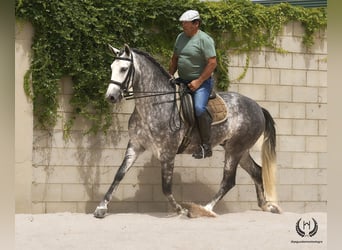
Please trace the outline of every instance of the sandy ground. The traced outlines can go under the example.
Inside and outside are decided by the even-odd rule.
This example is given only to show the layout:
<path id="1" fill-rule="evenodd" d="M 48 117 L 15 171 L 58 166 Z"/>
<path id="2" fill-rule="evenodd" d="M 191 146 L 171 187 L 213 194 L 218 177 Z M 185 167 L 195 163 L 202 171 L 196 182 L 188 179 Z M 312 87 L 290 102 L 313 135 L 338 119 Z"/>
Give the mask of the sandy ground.
<path id="1" fill-rule="evenodd" d="M 162 213 L 138 214 L 136 213 L 110 214 L 103 219 L 95 219 L 92 214 L 68 213 L 44 214 L 17 214 L 15 227 L 16 249 L 21 250 L 42 249 L 47 250 L 61 249 L 65 250 L 74 249 L 90 250 L 125 249 L 146 249 L 150 250 L 157 249 L 179 249 L 183 250 L 200 249 L 229 249 L 233 250 L 244 249 L 254 250 L 259 249 L 282 249 L 286 250 L 297 249 L 327 249 L 327 213 L 309 213 L 301 214 L 293 213 L 273 214 L 260 211 L 247 211 L 245 212 L 224 214 L 214 218 L 205 217 L 190 219 L 183 215 L 178 215 Z M 307 235 L 302 238 L 296 231 L 296 223 L 300 219 L 311 224 L 303 229 Z M 307 234 L 315 227 L 312 218 L 317 221 L 318 229 L 317 233 L 311 237 Z"/>

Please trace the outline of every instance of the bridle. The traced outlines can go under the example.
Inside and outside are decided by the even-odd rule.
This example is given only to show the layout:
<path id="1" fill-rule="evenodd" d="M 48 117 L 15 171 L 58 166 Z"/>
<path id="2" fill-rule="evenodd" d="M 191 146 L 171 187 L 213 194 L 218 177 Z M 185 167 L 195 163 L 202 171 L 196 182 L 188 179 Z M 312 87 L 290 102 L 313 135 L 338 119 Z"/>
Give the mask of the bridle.
<path id="1" fill-rule="evenodd" d="M 110 80 L 110 83 L 112 83 L 118 86 L 119 86 L 123 93 L 123 97 L 125 97 L 125 98 L 133 96 L 133 92 L 128 90 L 132 87 L 134 78 L 135 71 L 133 59 L 133 55 L 131 52 L 131 57 L 129 58 L 116 56 L 114 59 L 122 60 L 131 62 L 125 78 L 122 82 L 114 81 L 115 80 Z"/>

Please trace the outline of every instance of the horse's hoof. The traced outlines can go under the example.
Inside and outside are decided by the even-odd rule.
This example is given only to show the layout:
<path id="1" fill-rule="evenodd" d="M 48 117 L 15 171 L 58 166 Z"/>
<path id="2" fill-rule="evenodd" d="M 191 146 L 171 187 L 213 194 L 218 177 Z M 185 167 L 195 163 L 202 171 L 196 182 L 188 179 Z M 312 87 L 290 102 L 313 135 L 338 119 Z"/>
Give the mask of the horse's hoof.
<path id="1" fill-rule="evenodd" d="M 263 211 L 265 211 L 273 213 L 281 214 L 282 212 L 281 208 L 276 204 L 274 203 L 268 202 L 262 207 Z"/>
<path id="2" fill-rule="evenodd" d="M 107 208 L 106 207 L 102 207 L 98 206 L 94 212 L 93 215 L 94 213 L 94 217 L 99 218 L 104 218 L 107 212 Z"/>
<path id="3" fill-rule="evenodd" d="M 183 208 L 180 206 L 179 205 L 176 209 L 177 214 L 180 215 L 184 215 L 188 216 L 189 211 L 187 209 Z"/>
<path id="4" fill-rule="evenodd" d="M 188 212 L 187 216 L 190 218 L 207 217 L 217 217 L 217 214 L 211 210 L 207 208 L 192 202 L 186 202 L 182 204 L 188 211 Z"/>

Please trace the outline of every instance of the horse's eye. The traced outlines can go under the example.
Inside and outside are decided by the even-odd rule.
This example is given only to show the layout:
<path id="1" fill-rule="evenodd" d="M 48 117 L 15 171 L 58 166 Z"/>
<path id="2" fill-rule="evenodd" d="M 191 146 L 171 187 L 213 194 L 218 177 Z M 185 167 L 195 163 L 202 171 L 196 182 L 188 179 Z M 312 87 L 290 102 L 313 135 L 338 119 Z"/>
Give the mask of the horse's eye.
<path id="1" fill-rule="evenodd" d="M 126 67 L 124 67 L 120 69 L 121 74 L 122 73 L 126 72 L 128 68 Z"/>

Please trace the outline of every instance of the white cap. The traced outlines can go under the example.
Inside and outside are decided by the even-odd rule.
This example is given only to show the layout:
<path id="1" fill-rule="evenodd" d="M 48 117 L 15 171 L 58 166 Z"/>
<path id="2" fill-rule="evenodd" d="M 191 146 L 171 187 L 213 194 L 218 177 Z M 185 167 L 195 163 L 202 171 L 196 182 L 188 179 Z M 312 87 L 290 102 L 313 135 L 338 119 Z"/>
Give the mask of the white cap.
<path id="1" fill-rule="evenodd" d="M 198 11 L 194 10 L 189 10 L 185 12 L 184 12 L 179 19 L 179 21 L 192 21 L 198 19 L 200 19 L 200 16 Z"/>

